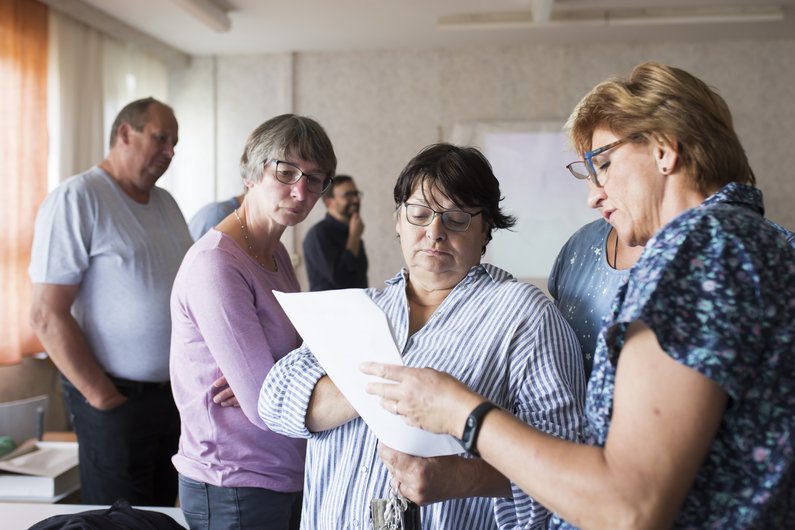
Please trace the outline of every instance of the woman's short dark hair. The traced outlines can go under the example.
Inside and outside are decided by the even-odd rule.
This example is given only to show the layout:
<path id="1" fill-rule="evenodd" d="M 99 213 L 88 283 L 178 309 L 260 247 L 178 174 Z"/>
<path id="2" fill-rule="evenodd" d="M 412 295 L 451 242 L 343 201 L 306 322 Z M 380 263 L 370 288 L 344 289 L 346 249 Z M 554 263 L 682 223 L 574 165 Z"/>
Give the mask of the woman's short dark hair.
<path id="1" fill-rule="evenodd" d="M 486 246 L 491 239 L 493 230 L 509 228 L 516 224 L 515 216 L 505 215 L 501 210 L 499 204 L 503 198 L 500 193 L 499 182 L 494 174 L 490 163 L 478 149 L 471 147 L 461 147 L 446 143 L 440 143 L 425 147 L 407 164 L 400 174 L 394 188 L 394 198 L 397 209 L 418 189 L 435 188 L 460 208 L 480 208 L 488 228 L 486 242 L 481 251 L 485 254 Z"/>

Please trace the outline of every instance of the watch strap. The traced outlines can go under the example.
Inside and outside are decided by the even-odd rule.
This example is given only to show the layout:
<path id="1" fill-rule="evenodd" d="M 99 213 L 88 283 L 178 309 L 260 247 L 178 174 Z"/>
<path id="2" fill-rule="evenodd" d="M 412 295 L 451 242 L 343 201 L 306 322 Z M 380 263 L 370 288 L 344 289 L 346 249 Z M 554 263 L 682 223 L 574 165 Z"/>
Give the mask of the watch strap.
<path id="1" fill-rule="evenodd" d="M 483 419 L 487 413 L 493 409 L 499 407 L 490 401 L 485 401 L 474 408 L 469 415 L 466 421 L 460 441 L 463 448 L 470 454 L 474 456 L 480 456 L 476 448 L 477 439 L 482 425 Z"/>

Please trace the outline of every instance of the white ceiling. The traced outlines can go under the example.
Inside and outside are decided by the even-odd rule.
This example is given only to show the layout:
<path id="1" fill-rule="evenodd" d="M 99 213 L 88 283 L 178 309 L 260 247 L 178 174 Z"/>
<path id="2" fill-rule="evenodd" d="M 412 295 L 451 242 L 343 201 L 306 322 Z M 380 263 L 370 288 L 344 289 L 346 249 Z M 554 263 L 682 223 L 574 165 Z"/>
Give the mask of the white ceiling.
<path id="1" fill-rule="evenodd" d="M 81 0 L 134 28 L 189 55 L 212 55 L 331 50 L 418 49 L 488 45 L 507 45 L 541 42 L 554 43 L 598 41 L 635 42 L 653 40 L 737 38 L 795 38 L 795 0 L 630 0 Z M 745 8 L 775 8 L 784 13 L 784 21 L 768 22 L 648 23 L 654 9 L 673 8 L 683 11 L 714 14 L 715 9 Z M 496 28 L 441 29 L 437 24 L 440 17 L 477 14 L 495 16 L 509 14 L 512 19 L 531 13 L 535 5 L 549 8 L 551 3 L 550 22 L 519 27 L 503 22 Z M 209 2 L 227 8 L 232 28 L 227 32 L 215 32 L 180 6 L 190 1 Z M 604 24 L 604 20 L 588 23 L 562 23 L 557 20 L 567 17 L 603 17 L 607 11 L 609 17 L 631 16 L 637 22 L 627 25 Z M 638 24 L 636 19 L 645 19 L 646 23 Z"/>

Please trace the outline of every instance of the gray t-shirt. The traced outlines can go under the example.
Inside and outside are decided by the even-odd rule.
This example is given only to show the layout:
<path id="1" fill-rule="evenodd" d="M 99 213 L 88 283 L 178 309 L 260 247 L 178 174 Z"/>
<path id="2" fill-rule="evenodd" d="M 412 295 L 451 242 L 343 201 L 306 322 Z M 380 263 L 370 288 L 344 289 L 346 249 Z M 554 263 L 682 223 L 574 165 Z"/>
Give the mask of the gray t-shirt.
<path id="1" fill-rule="evenodd" d="M 71 311 L 85 334 L 96 360 L 109 373 L 115 376 L 140 381 L 165 381 L 169 380 L 170 318 L 169 299 L 173 281 L 185 253 L 192 243 L 184 218 L 172 196 L 161 188 L 153 187 L 148 204 L 134 202 L 104 170 L 96 167 L 67 180 L 47 196 L 37 215 L 29 275 L 34 283 L 81 285 Z"/>

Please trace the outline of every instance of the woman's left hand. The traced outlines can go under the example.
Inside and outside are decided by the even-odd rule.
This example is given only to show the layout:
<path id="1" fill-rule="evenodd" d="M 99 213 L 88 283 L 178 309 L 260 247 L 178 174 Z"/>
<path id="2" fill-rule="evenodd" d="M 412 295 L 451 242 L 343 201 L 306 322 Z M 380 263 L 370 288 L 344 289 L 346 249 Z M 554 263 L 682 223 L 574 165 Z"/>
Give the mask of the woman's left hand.
<path id="1" fill-rule="evenodd" d="M 381 397 L 380 404 L 388 411 L 403 417 L 406 424 L 437 433 L 445 433 L 460 437 L 467 417 L 470 411 L 485 399 L 471 391 L 463 384 L 448 374 L 429 368 L 415 368 L 377 363 L 363 363 L 360 368 L 363 373 L 380 377 L 396 383 L 369 383 L 366 389 L 368 393 Z"/>
<path id="2" fill-rule="evenodd" d="M 214 389 L 220 388 L 222 389 L 213 396 L 213 402 L 222 407 L 240 407 L 239 403 L 227 381 L 225 376 L 222 375 L 220 378 L 214 381 L 212 385 Z"/>
<path id="3" fill-rule="evenodd" d="M 378 454 L 392 477 L 392 487 L 406 498 L 421 506 L 447 500 L 471 497 L 511 497 L 511 488 L 509 480 L 482 460 L 475 458 L 467 458 L 452 455 L 426 458 L 406 454 L 379 443 Z"/>

